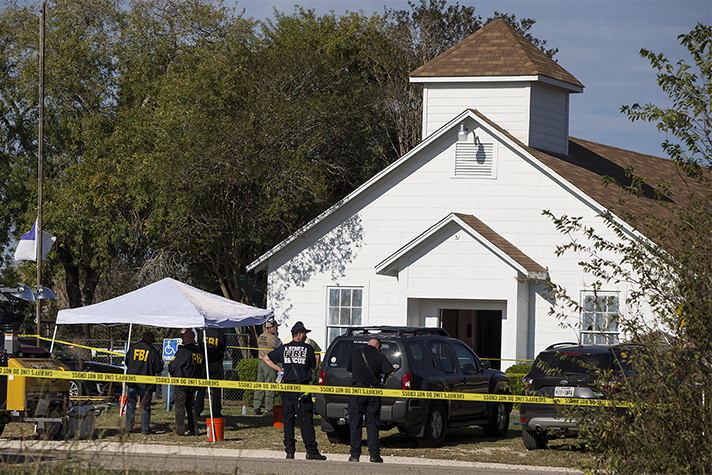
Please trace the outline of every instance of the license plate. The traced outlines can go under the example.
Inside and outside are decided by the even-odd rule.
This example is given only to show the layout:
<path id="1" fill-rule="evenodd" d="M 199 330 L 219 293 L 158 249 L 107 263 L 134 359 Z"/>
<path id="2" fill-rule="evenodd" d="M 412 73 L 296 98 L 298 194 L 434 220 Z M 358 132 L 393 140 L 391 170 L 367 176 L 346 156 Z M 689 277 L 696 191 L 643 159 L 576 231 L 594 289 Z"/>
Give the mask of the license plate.
<path id="1" fill-rule="evenodd" d="M 559 386 L 555 387 L 554 396 L 557 397 L 573 397 L 574 395 L 574 387 L 557 387 Z"/>

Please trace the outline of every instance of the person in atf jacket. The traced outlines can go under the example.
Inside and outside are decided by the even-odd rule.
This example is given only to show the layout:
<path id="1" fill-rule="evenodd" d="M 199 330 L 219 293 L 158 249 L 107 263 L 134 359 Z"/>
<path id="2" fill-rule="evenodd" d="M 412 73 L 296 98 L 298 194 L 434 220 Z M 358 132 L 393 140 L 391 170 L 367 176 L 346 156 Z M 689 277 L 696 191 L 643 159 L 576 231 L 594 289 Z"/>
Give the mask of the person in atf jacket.
<path id="1" fill-rule="evenodd" d="M 182 378 L 205 379 L 205 360 L 200 348 L 195 342 L 195 335 L 191 329 L 184 329 L 181 335 L 184 344 L 179 346 L 174 359 L 170 362 L 168 368 L 172 378 Z M 175 430 L 173 435 L 180 436 L 185 436 L 185 418 L 187 413 L 188 425 L 188 435 L 199 435 L 195 410 L 195 387 L 187 386 L 175 386 Z"/>
<path id="2" fill-rule="evenodd" d="M 127 374 L 153 376 L 159 374 L 163 368 L 163 363 L 160 355 L 154 346 L 155 336 L 151 331 L 145 331 L 142 340 L 134 344 L 129 348 L 126 358 Z M 125 432 L 130 433 L 133 428 L 137 402 L 141 410 L 141 430 L 144 435 L 150 434 L 151 403 L 155 385 L 139 383 L 128 383 L 127 388 L 127 399 Z"/>

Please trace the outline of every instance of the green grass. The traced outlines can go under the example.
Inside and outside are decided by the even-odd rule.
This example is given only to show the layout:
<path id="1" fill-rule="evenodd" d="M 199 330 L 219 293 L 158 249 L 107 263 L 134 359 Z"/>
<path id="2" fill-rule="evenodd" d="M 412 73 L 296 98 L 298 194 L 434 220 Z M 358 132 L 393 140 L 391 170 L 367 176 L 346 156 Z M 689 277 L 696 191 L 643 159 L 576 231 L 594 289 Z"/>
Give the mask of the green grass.
<path id="1" fill-rule="evenodd" d="M 435 449 L 421 448 L 415 439 L 399 433 L 397 429 L 381 432 L 382 455 L 489 463 L 578 468 L 580 463 L 593 460 L 591 454 L 576 440 L 554 440 L 549 443 L 550 450 L 529 451 L 524 448 L 521 439 L 521 431 L 518 425 L 511 425 L 507 437 L 500 439 L 486 437 L 479 427 L 449 429 L 443 446 Z M 283 429 L 274 427 L 272 418 L 248 415 L 243 417 L 241 413 L 242 405 L 224 407 L 225 423 L 225 439 L 214 443 L 207 441 L 205 416 L 198 419 L 201 436 L 173 437 L 174 414 L 165 412 L 165 401 L 154 401 L 152 412 L 152 429 L 158 433 L 145 436 L 140 434 L 139 423 L 135 422 L 135 432 L 127 436 L 119 433 L 125 422 L 125 418 L 119 416 L 117 408 L 113 408 L 97 417 L 95 438 L 108 441 L 129 441 L 133 443 L 171 445 L 185 445 L 233 449 L 254 449 L 283 451 Z M 348 445 L 332 445 L 319 427 L 319 416 L 314 419 L 319 450 L 328 454 L 349 454 Z M 7 425 L 2 436 L 6 438 L 34 438 L 32 425 L 27 423 L 12 423 Z M 512 414 L 512 422 L 519 422 L 518 414 L 515 410 Z M 298 439 L 297 451 L 305 451 Z"/>

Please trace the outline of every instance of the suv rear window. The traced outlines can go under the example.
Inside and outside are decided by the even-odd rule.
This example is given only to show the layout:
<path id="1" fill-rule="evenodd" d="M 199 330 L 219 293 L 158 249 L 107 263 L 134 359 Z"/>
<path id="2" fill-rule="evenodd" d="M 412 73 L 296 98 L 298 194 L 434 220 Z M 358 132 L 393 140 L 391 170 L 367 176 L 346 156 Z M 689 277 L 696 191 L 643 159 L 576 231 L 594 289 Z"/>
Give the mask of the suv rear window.
<path id="1" fill-rule="evenodd" d="M 346 368 L 352 353 L 357 350 L 368 344 L 368 340 L 342 340 L 336 342 L 329 357 L 328 366 L 335 368 Z M 396 371 L 401 368 L 401 352 L 396 342 L 382 341 L 381 353 L 385 355 Z"/>
<path id="2" fill-rule="evenodd" d="M 436 362 L 436 366 L 444 373 L 454 373 L 455 369 L 451 355 L 446 342 L 437 340 L 431 342 L 431 349 L 433 357 Z"/>
<path id="3" fill-rule="evenodd" d="M 593 355 L 571 352 L 540 353 L 535 362 L 532 371 L 545 376 L 561 376 L 572 373 L 581 374 L 595 374 L 600 371 L 604 371 L 612 368 L 609 354 L 601 354 Z"/>
<path id="4" fill-rule="evenodd" d="M 411 360 L 411 371 L 415 372 L 431 370 L 434 368 L 434 365 L 430 350 L 426 346 L 425 341 L 406 341 L 406 343 Z"/>

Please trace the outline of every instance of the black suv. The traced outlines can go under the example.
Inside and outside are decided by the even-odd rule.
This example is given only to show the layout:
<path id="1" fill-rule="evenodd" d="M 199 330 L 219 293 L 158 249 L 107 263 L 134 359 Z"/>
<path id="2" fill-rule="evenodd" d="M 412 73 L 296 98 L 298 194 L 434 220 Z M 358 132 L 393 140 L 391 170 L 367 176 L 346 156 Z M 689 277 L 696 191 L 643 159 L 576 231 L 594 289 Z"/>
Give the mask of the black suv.
<path id="1" fill-rule="evenodd" d="M 391 327 L 351 327 L 345 334 L 336 338 L 326 351 L 319 377 L 319 385 L 334 386 L 351 386 L 351 377 L 345 368 L 352 353 L 367 344 L 370 338 L 378 337 L 382 344 L 382 351 L 396 370 L 385 384 L 385 389 L 416 390 L 488 394 L 509 392 L 509 380 L 502 371 L 490 369 L 489 362 L 483 361 L 462 341 L 452 338 L 441 328 Z M 511 404 L 500 402 L 433 400 L 386 397 L 382 400 L 381 429 L 385 431 L 397 426 L 401 432 L 414 436 L 422 447 L 439 447 L 443 442 L 446 428 L 480 425 L 488 436 L 503 437 L 508 432 Z M 321 427 L 332 443 L 349 443 L 348 408 L 349 395 L 316 394 L 316 409 L 321 417 Z"/>
<path id="2" fill-rule="evenodd" d="M 531 369 L 522 379 L 525 395 L 553 397 L 595 399 L 605 399 L 608 391 L 615 388 L 616 380 L 632 374 L 632 365 L 629 353 L 631 348 L 620 345 L 611 346 L 597 345 L 581 345 L 577 343 L 558 343 L 550 346 L 539 354 L 533 364 Z M 552 404 L 521 403 L 520 410 L 523 443 L 528 450 L 546 449 L 548 439 L 555 436 L 578 437 L 579 425 L 575 419 L 564 414 L 571 412 L 586 409 L 582 406 L 575 406 L 573 411 L 567 411 Z"/>

